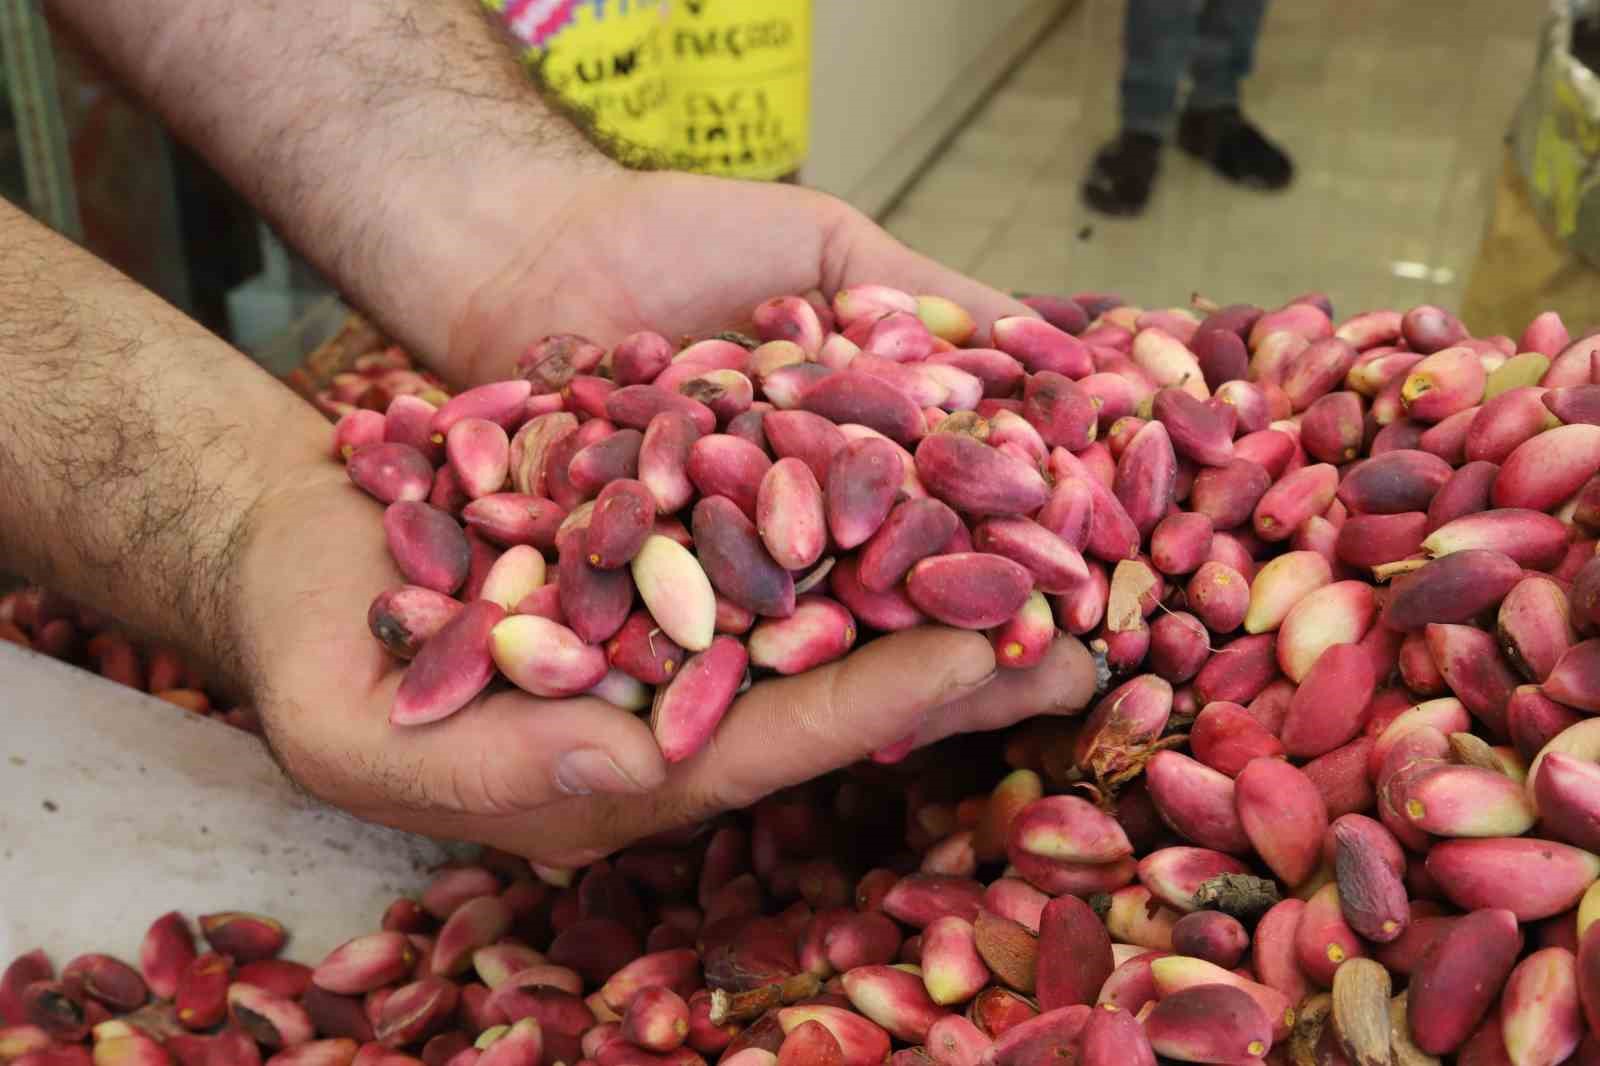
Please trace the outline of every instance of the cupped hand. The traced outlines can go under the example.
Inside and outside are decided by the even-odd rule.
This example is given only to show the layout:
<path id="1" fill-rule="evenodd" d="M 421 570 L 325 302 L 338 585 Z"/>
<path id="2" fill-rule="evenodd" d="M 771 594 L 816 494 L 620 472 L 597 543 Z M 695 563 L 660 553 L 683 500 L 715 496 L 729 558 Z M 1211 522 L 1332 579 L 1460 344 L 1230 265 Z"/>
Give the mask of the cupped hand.
<path id="1" fill-rule="evenodd" d="M 476 283 L 450 327 L 450 349 L 435 366 L 457 382 L 476 383 L 508 377 L 519 353 L 532 342 L 550 333 L 576 333 L 607 346 L 638 330 L 652 329 L 671 340 L 748 327 L 751 311 L 768 298 L 820 292 L 827 299 L 849 285 L 874 283 L 954 300 L 974 316 L 983 337 L 996 317 L 1035 314 L 1016 300 L 909 249 L 860 212 L 835 197 L 797 186 L 729 180 L 688 174 L 615 171 L 593 179 L 566 201 L 537 238 L 519 247 L 484 249 L 485 280 Z"/>
<path id="2" fill-rule="evenodd" d="M 272 688 L 263 710 L 270 737 L 284 764 L 310 791 L 370 819 L 435 835 L 485 842 L 558 867 L 582 864 L 643 837 L 748 804 L 911 739 L 916 748 L 957 733 L 997 729 L 1032 715 L 1078 711 L 1093 695 L 1094 669 L 1081 643 L 1063 635 L 1034 670 L 998 672 L 984 635 L 929 625 L 870 641 L 842 660 L 795 677 L 760 681 L 734 703 L 706 750 L 674 766 L 663 762 L 647 720 L 593 698 L 542 700 L 502 685 L 447 720 L 421 727 L 392 727 L 387 713 L 404 666 L 381 649 L 360 622 L 372 597 L 401 580 L 385 550 L 379 508 L 329 466 L 274 502 L 258 524 L 254 630 Z M 770 297 L 817 291 L 827 298 L 851 283 L 880 283 L 952 299 L 969 309 L 984 333 L 997 316 L 1031 313 L 1019 303 L 906 249 L 868 219 L 834 198 L 800 188 L 681 175 L 616 173 L 597 178 L 566 202 L 553 223 L 518 251 L 484 250 L 485 273 L 451 324 L 451 352 L 429 361 L 457 386 L 505 378 L 522 348 L 548 333 L 577 333 L 608 346 L 637 329 L 652 329 L 673 339 L 746 326 L 751 309 Z M 313 526 L 334 551 L 307 552 L 300 541 Z"/>
<path id="3" fill-rule="evenodd" d="M 842 660 L 798 676 L 760 682 L 735 701 L 707 749 L 671 767 L 661 757 L 647 719 L 594 698 L 544 701 L 500 682 L 455 715 L 427 726 L 396 727 L 388 713 L 405 666 L 382 649 L 362 622 L 372 598 L 403 580 L 388 554 L 381 523 L 382 506 L 351 484 L 334 462 L 290 476 L 258 505 L 241 570 L 241 620 L 267 738 L 284 769 L 306 790 L 365 819 L 429 835 L 491 844 L 550 865 L 576 867 L 658 831 L 688 825 L 845 766 L 912 736 L 919 747 L 958 732 L 1000 728 L 1035 714 L 1074 712 L 1093 695 L 1093 665 L 1079 641 L 1062 636 L 1034 670 L 996 672 L 991 647 L 983 635 L 929 626 L 875 639 Z"/>

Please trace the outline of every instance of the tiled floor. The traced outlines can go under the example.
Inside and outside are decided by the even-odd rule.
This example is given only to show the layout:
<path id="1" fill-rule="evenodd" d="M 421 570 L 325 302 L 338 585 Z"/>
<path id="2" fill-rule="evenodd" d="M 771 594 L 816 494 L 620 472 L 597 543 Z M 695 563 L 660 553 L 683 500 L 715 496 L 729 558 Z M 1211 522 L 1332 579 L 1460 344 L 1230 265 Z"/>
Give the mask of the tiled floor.
<path id="1" fill-rule="evenodd" d="M 1279 303 L 1311 288 L 1329 292 L 1340 315 L 1365 308 L 1431 302 L 1456 307 L 1468 278 L 1502 158 L 1502 137 L 1530 78 L 1541 4 L 1533 0 L 1435 0 L 1411 4 L 1380 0 L 1273 0 L 1258 44 L 1256 71 L 1244 87 L 1246 109 L 1296 160 L 1295 186 L 1278 195 L 1239 190 L 1175 149 L 1167 152 L 1151 206 L 1139 220 L 1108 219 L 1083 206 L 1077 190 L 1094 150 L 1115 130 L 1122 13 L 1119 0 L 1082 0 L 895 207 L 886 224 L 902 241 L 994 285 L 1027 292 L 1110 289 L 1146 306 L 1184 304 L 1196 290 L 1221 302 Z"/>

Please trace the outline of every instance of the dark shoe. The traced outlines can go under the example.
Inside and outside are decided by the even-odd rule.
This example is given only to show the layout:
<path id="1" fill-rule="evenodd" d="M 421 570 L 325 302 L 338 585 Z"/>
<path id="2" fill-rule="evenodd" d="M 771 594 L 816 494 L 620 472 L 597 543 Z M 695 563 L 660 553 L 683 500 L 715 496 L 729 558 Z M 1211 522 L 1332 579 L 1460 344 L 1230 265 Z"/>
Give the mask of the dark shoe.
<path id="1" fill-rule="evenodd" d="M 1106 214 L 1120 216 L 1138 215 L 1147 204 L 1154 179 L 1158 170 L 1161 140 L 1148 134 L 1125 132 L 1097 152 L 1082 189 L 1083 196 L 1090 206 Z"/>
<path id="2" fill-rule="evenodd" d="M 1227 179 L 1247 185 L 1274 190 L 1286 187 L 1292 181 L 1293 165 L 1288 156 L 1270 141 L 1234 107 L 1214 110 L 1185 112 L 1179 122 L 1178 143 L 1183 150 L 1205 162 Z"/>

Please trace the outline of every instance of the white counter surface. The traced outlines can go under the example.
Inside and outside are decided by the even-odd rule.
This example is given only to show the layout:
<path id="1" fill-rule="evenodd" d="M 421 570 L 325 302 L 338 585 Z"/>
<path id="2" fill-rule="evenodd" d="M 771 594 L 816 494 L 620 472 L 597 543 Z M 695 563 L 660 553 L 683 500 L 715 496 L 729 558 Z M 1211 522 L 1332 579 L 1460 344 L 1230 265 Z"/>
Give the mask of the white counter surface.
<path id="1" fill-rule="evenodd" d="M 426 881 L 428 867 L 450 856 L 445 846 L 357 821 L 307 798 L 289 783 L 254 736 L 194 715 L 76 668 L 0 641 L 0 970 L 21 952 L 42 946 L 58 966 L 84 950 L 104 951 L 135 963 L 140 940 L 151 920 L 175 908 L 189 917 L 220 910 L 252 910 L 281 920 L 292 933 L 284 956 L 312 964 L 344 939 L 376 929 L 384 907 L 398 894 L 413 893 Z"/>

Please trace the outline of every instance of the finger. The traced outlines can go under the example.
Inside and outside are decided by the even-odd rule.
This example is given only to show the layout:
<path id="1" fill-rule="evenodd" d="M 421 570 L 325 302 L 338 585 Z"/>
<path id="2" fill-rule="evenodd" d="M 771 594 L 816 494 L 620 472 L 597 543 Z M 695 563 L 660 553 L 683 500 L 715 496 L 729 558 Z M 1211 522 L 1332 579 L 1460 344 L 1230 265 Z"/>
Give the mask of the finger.
<path id="1" fill-rule="evenodd" d="M 556 804 L 509 850 L 546 849 L 543 853 L 576 852 L 587 846 L 609 851 L 667 827 L 688 824 L 724 810 L 748 806 L 766 795 L 850 764 L 916 730 L 927 713 L 984 685 L 994 674 L 993 650 L 980 634 L 924 626 L 881 638 L 842 660 L 794 677 L 762 682 L 733 705 L 707 749 L 673 769 L 666 786 L 643 801 L 612 797 Z"/>
<path id="2" fill-rule="evenodd" d="M 807 781 L 855 761 L 915 730 L 929 712 L 985 685 L 996 675 L 993 650 L 980 634 L 928 625 L 873 641 L 853 655 L 815 671 L 761 685 L 724 723 L 708 749 L 689 762 L 672 789 L 696 815 L 748 805 L 779 789 Z"/>
<path id="3" fill-rule="evenodd" d="M 1056 638 L 1039 664 L 1023 670 L 1003 670 L 987 685 L 932 712 L 917 733 L 915 747 L 923 747 L 959 733 L 984 732 L 1003 729 L 1028 718 L 1043 715 L 1074 715 L 1084 711 L 1096 694 L 1096 669 L 1091 655 L 1077 638 L 1063 633 Z"/>
<path id="4" fill-rule="evenodd" d="M 467 811 L 492 816 L 524 813 L 558 799 L 604 793 L 640 794 L 659 787 L 666 779 L 666 766 L 648 724 L 632 714 L 598 699 L 539 700 L 517 691 L 502 691 L 478 702 L 441 723 L 438 732 L 427 736 L 428 726 L 403 737 L 394 750 L 400 759 L 412 754 L 427 761 L 433 792 Z"/>
<path id="5" fill-rule="evenodd" d="M 632 714 L 598 699 L 541 700 L 512 689 L 481 696 L 446 719 L 424 725 L 395 727 L 387 719 L 401 677 L 396 672 L 375 685 L 366 704 L 371 713 L 335 716 L 296 714 L 292 747 L 316 765 L 295 767 L 314 776 L 318 794 L 352 810 L 387 820 L 388 814 L 404 812 L 415 818 L 449 818 L 461 835 L 471 836 L 479 820 L 525 813 L 558 799 L 604 793 L 642 794 L 663 784 L 667 770 L 649 726 Z"/>
<path id="6" fill-rule="evenodd" d="M 937 295 L 958 303 L 973 316 L 978 328 L 977 338 L 985 343 L 993 323 L 998 318 L 1019 315 L 1037 317 L 1037 313 L 1018 300 L 994 288 L 966 276 L 912 250 L 878 227 L 870 226 L 856 238 L 857 243 L 850 248 L 842 281 L 843 285 L 872 282 L 889 285 L 917 295 Z"/>
<path id="7" fill-rule="evenodd" d="M 424 800 L 423 808 L 407 812 L 391 799 L 379 820 L 434 837 L 472 840 L 575 869 L 607 853 L 594 848 L 589 820 L 555 811 L 605 810 L 591 805 L 596 798 L 625 793 L 637 803 L 664 782 L 667 769 L 648 725 L 625 711 L 594 699 L 544 701 L 502 692 L 441 723 L 440 733 L 428 739 L 420 735 L 390 744 L 380 755 L 389 766 L 402 769 L 390 779 L 404 782 L 413 773 Z M 560 841 L 547 838 L 547 828 L 570 817 L 578 819 Z"/>

